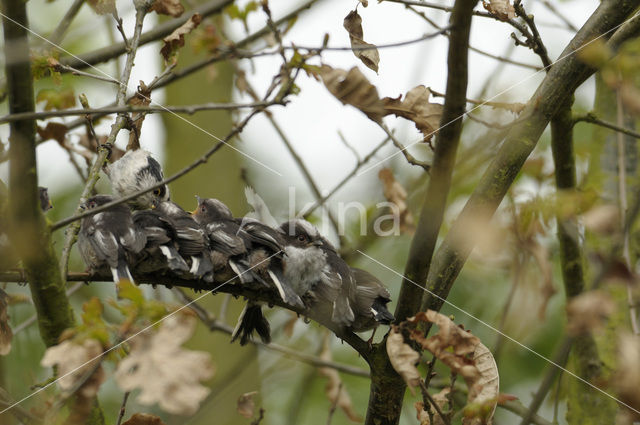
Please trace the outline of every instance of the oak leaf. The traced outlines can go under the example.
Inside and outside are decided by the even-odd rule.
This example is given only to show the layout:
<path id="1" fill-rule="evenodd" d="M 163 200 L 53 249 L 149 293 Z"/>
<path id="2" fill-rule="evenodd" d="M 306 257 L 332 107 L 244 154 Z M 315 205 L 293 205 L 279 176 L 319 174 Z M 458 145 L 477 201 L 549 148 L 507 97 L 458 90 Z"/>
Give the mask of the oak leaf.
<path id="1" fill-rule="evenodd" d="M 163 46 L 160 51 L 166 63 L 171 63 L 176 61 L 176 56 L 178 49 L 184 46 L 184 36 L 192 32 L 200 23 L 202 19 L 201 15 L 197 13 L 190 17 L 186 22 L 176 29 L 168 36 L 163 39 Z"/>
<path id="2" fill-rule="evenodd" d="M 511 19 L 515 18 L 515 10 L 512 4 L 507 0 L 490 0 L 487 2 L 483 0 L 483 6 L 487 11 L 495 16 L 499 19 L 503 21 L 507 21 Z"/>
<path id="3" fill-rule="evenodd" d="M 384 105 L 378 94 L 376 87 L 370 83 L 362 73 L 355 67 L 347 71 L 340 69 L 335 69 L 327 65 L 324 65 L 318 70 L 324 84 L 333 95 L 344 104 L 349 104 L 359 109 L 375 122 L 382 123 L 382 118 L 385 114 Z"/>
<path id="4" fill-rule="evenodd" d="M 253 391 L 241 395 L 237 401 L 237 406 L 236 411 L 242 416 L 248 419 L 254 416 L 255 407 L 255 403 L 252 397 L 257 394 L 257 391 Z"/>
<path id="5" fill-rule="evenodd" d="M 399 95 L 397 98 L 386 97 L 381 100 L 384 102 L 385 115 L 393 114 L 397 116 L 413 121 L 417 129 L 423 134 L 425 142 L 429 141 L 433 135 L 438 130 L 443 109 L 443 105 L 429 102 L 431 93 L 430 89 L 422 85 L 418 85 L 406 93 L 403 101 Z"/>
<path id="6" fill-rule="evenodd" d="M 173 17 L 177 17 L 181 16 L 185 9 L 184 8 L 179 0 L 155 0 L 151 6 L 149 10 L 154 11 L 158 14 L 164 15 L 168 15 Z"/>
<path id="7" fill-rule="evenodd" d="M 404 338 L 395 325 L 391 330 L 387 338 L 386 344 L 386 348 L 389 359 L 394 369 L 403 379 L 413 394 L 415 389 L 419 384 L 421 377 L 416 365 L 420 359 L 419 353 L 412 349 L 409 345 L 404 342 Z"/>

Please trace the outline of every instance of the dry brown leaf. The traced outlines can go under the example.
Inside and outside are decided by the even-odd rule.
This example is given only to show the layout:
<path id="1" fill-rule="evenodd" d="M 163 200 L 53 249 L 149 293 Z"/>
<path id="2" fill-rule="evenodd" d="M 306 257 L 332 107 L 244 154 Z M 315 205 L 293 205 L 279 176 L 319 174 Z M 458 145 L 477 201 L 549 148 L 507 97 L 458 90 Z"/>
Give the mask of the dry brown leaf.
<path id="1" fill-rule="evenodd" d="M 88 0 L 88 3 L 93 10 L 99 15 L 112 14 L 116 12 L 116 0 Z"/>
<path id="2" fill-rule="evenodd" d="M 163 46 L 160 51 L 166 63 L 175 62 L 178 49 L 184 46 L 184 36 L 192 32 L 200 23 L 202 19 L 201 14 L 196 13 L 182 25 L 176 29 L 168 36 L 163 39 Z"/>
<path id="3" fill-rule="evenodd" d="M 431 425 L 431 423 L 428 412 L 424 409 L 424 405 L 423 401 L 418 401 L 414 403 L 414 407 L 416 410 L 416 417 L 418 420 L 420 425 Z"/>
<path id="4" fill-rule="evenodd" d="M 61 123 L 53 122 L 48 122 L 45 128 L 38 126 L 37 129 L 38 135 L 44 140 L 52 139 L 57 141 L 60 145 L 64 145 L 66 134 L 68 130 L 67 126 Z"/>
<path id="5" fill-rule="evenodd" d="M 324 84 L 333 95 L 344 104 L 349 104 L 359 109 L 374 121 L 380 123 L 385 114 L 383 102 L 379 97 L 377 90 L 356 67 L 352 68 L 348 71 L 340 69 L 335 69 L 327 65 L 323 65 L 319 72 Z"/>
<path id="6" fill-rule="evenodd" d="M 443 105 L 435 103 L 429 103 L 429 99 L 431 94 L 430 89 L 422 85 L 420 85 L 408 91 L 401 102 L 401 96 L 394 98 L 386 97 L 381 100 L 384 102 L 385 115 L 393 114 L 397 116 L 413 121 L 417 129 L 423 134 L 425 142 L 429 141 L 438 129 L 443 109 Z"/>
<path id="7" fill-rule="evenodd" d="M 515 18 L 515 10 L 512 4 L 507 0 L 489 0 L 489 3 L 483 0 L 483 6 L 487 11 L 495 16 L 499 19 L 503 21 L 507 21 L 511 19 Z"/>
<path id="8" fill-rule="evenodd" d="M 419 353 L 412 349 L 409 345 L 404 343 L 404 339 L 397 327 L 393 326 L 387 338 L 386 348 L 389 359 L 394 369 L 404 380 L 414 395 L 414 388 L 418 387 L 421 377 L 416 365 L 420 359 Z"/>
<path id="9" fill-rule="evenodd" d="M 158 14 L 164 15 L 168 15 L 173 17 L 177 17 L 181 16 L 185 9 L 181 4 L 180 0 L 155 0 L 151 6 L 149 10 L 154 11 Z"/>
<path id="10" fill-rule="evenodd" d="M 338 371 L 332 368 L 322 367 L 318 369 L 319 374 L 328 378 L 327 384 L 325 387 L 325 394 L 332 405 L 340 407 L 350 420 L 356 422 L 362 422 L 363 418 L 356 412 L 349 394 L 345 386 L 341 380 Z M 323 340 L 323 348 L 319 359 L 329 362 L 333 360 L 329 342 L 329 334 L 326 333 Z"/>
<path id="11" fill-rule="evenodd" d="M 378 51 L 375 45 L 365 42 L 363 38 L 362 19 L 355 9 L 344 18 L 343 25 L 349 34 L 352 50 L 355 56 L 362 61 L 364 65 L 373 70 L 377 73 L 379 61 L 380 60 Z"/>
<path id="12" fill-rule="evenodd" d="M 132 114 L 133 128 L 130 129 L 129 140 L 128 144 L 126 148 L 127 151 L 140 149 L 140 143 L 139 141 L 141 132 L 141 128 L 146 114 L 142 112 L 136 112 Z M 151 91 L 141 79 L 139 85 L 134 96 L 130 100 L 128 104 L 134 107 L 149 106 L 151 102 Z"/>
<path id="13" fill-rule="evenodd" d="M 209 394 L 209 390 L 198 382 L 211 378 L 215 372 L 207 352 L 182 349 L 181 345 L 192 336 L 197 321 L 194 317 L 182 314 L 175 314 L 166 318 L 156 332 L 146 331 L 131 341 L 131 353 L 119 363 L 115 375 L 117 383 L 123 391 L 141 390 L 137 400 L 144 405 L 156 403 L 165 411 L 173 414 L 190 415 L 196 412 L 200 403 Z"/>
<path id="14" fill-rule="evenodd" d="M 85 379 L 85 375 L 96 367 L 103 352 L 103 348 L 99 341 L 95 339 L 87 339 L 78 344 L 72 340 L 66 340 L 57 345 L 48 348 L 45 353 L 41 361 L 41 365 L 45 367 L 52 367 L 57 365 L 59 378 L 57 382 L 62 391 L 67 391 L 75 389 L 76 385 Z M 102 366 L 98 366 L 91 378 L 87 379 L 78 392 L 84 397 L 90 398 L 96 395 L 101 384 L 104 382 L 105 376 Z M 94 363 L 89 361 L 95 359 Z"/>
<path id="15" fill-rule="evenodd" d="M 600 235 L 609 235 L 620 230 L 620 210 L 616 205 L 610 204 L 606 204 L 595 206 L 587 211 L 582 216 L 582 222 L 586 229 Z"/>
<path id="16" fill-rule="evenodd" d="M 403 187 L 395 178 L 391 169 L 389 168 L 384 168 L 379 171 L 379 177 L 383 185 L 383 193 L 386 199 L 397 206 L 397 211 L 391 211 L 395 214 L 397 212 L 401 232 L 409 234 L 413 234 L 415 230 L 414 220 L 413 216 L 406 203 L 407 193 Z"/>
<path id="17" fill-rule="evenodd" d="M 618 336 L 617 371 L 611 381 L 618 395 L 622 401 L 640 411 L 640 391 L 638 391 L 640 383 L 640 338 L 636 335 L 625 333 Z M 623 409 L 631 416 L 629 422 L 640 420 L 640 414 L 633 414 L 629 409 Z"/>
<path id="18" fill-rule="evenodd" d="M 568 323 L 567 330 L 570 335 L 579 335 L 597 330 L 602 328 L 606 320 L 615 310 L 615 304 L 608 294 L 602 291 L 596 290 L 583 293 L 571 299 L 567 306 Z"/>
<path id="19" fill-rule="evenodd" d="M 134 413 L 131 417 L 121 425 L 165 425 L 161 418 L 155 415 L 144 413 Z"/>
<path id="20" fill-rule="evenodd" d="M 9 301 L 9 296 L 4 290 L 0 289 L 0 355 L 7 355 L 11 351 L 11 347 L 12 339 L 13 335 L 12 330 L 9 324 L 8 305 Z"/>
<path id="21" fill-rule="evenodd" d="M 257 391 L 253 391 L 241 395 L 237 401 L 237 412 L 242 416 L 248 419 L 254 416 L 255 407 L 255 403 L 252 397 L 257 394 Z"/>
<path id="22" fill-rule="evenodd" d="M 494 409 L 482 409 L 481 412 L 487 416 L 481 418 L 477 416 L 466 417 L 462 420 L 464 425 L 474 425 L 482 423 L 489 423 L 495 409 L 499 393 L 499 379 L 497 366 L 491 353 L 480 341 L 477 337 L 457 325 L 446 316 L 431 310 L 421 312 L 406 321 L 411 323 L 426 322 L 435 323 L 438 327 L 438 332 L 430 337 L 425 338 L 424 334 L 416 329 L 411 330 L 410 338 L 419 343 L 423 349 L 430 351 L 435 357 L 449 367 L 452 371 L 463 377 L 468 388 L 467 404 L 481 405 L 492 404 Z"/>

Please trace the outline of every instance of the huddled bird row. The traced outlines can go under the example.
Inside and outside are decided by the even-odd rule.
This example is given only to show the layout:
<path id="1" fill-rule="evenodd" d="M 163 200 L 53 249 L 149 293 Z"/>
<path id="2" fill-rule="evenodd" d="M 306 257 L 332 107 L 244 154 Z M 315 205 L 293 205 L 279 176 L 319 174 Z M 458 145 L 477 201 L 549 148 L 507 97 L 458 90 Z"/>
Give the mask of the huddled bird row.
<path id="1" fill-rule="evenodd" d="M 310 223 L 301 219 L 290 220 L 277 227 L 271 227 L 253 218 L 236 218 L 225 204 L 214 198 L 197 198 L 197 208 L 191 214 L 169 199 L 169 188 L 165 185 L 134 199 L 82 219 L 78 242 L 81 255 L 91 271 L 110 271 L 115 281 L 126 279 L 133 281 L 132 270 L 136 273 L 162 273 L 183 278 L 213 282 L 216 274 L 229 266 L 241 284 L 267 287 L 285 303 L 313 318 L 322 318 L 339 328 L 359 332 L 375 328 L 380 324 L 389 324 L 394 318 L 386 307 L 391 295 L 378 279 L 366 271 L 349 267 L 329 241 Z M 123 197 L 157 185 L 164 178 L 160 164 L 144 149 L 126 152 L 123 157 L 106 168 L 115 195 Z M 266 344 L 270 341 L 270 329 L 259 302 L 250 300 L 245 307 L 231 339 L 240 338 L 240 344 L 246 344 L 255 331 Z M 86 200 L 82 208 L 90 210 L 117 199 L 110 195 L 96 195 Z"/>

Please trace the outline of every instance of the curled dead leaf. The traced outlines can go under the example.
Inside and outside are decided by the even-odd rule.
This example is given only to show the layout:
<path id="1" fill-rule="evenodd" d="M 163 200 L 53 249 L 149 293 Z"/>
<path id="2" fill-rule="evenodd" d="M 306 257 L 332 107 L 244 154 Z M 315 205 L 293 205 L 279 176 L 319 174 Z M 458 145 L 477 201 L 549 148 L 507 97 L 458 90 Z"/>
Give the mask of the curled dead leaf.
<path id="1" fill-rule="evenodd" d="M 421 377 L 416 365 L 420 359 L 419 353 L 412 349 L 409 345 L 404 342 L 404 338 L 396 326 L 392 326 L 391 330 L 387 338 L 386 344 L 386 348 L 389 359 L 394 369 L 403 379 L 413 394 L 414 388 L 418 387 Z"/>
<path id="2" fill-rule="evenodd" d="M 53 122 L 48 122 L 45 128 L 38 126 L 37 129 L 37 133 L 43 140 L 47 140 L 52 139 L 57 141 L 60 145 L 64 145 L 66 134 L 68 130 L 67 126 L 61 123 Z"/>
<path id="3" fill-rule="evenodd" d="M 41 365 L 45 367 L 52 367 L 57 365 L 60 378 L 56 381 L 62 391 L 69 391 L 75 389 L 76 385 L 84 381 L 79 391 L 81 395 L 87 398 L 91 398 L 96 395 L 100 386 L 105 379 L 105 375 L 101 365 L 96 368 L 99 363 L 103 348 L 97 339 L 87 339 L 81 342 L 77 342 L 69 339 L 47 349 L 41 361 Z M 95 369 L 91 376 L 88 380 L 85 375 Z"/>
<path id="4" fill-rule="evenodd" d="M 607 293 L 599 290 L 594 290 L 583 293 L 571 299 L 567 306 L 568 323 L 567 328 L 569 334 L 574 336 L 594 331 L 603 327 L 606 320 L 615 310 L 615 303 Z"/>
<path id="5" fill-rule="evenodd" d="M 184 36 L 192 32 L 200 23 L 202 19 L 201 14 L 196 13 L 182 25 L 176 29 L 168 36 L 163 39 L 163 46 L 160 51 L 166 63 L 175 62 L 178 49 L 184 46 Z"/>
<path id="6" fill-rule="evenodd" d="M 423 332 L 413 329 L 410 333 L 410 338 L 420 344 L 422 348 L 431 352 L 439 360 L 446 365 L 455 373 L 463 377 L 468 388 L 467 404 L 482 407 L 474 410 L 474 413 L 463 419 L 463 425 L 472 425 L 490 423 L 497 403 L 499 392 L 499 378 L 497 366 L 491 352 L 482 344 L 478 338 L 454 323 L 451 319 L 444 315 L 431 310 L 428 310 L 408 319 L 409 323 L 429 322 L 438 325 L 438 333 L 426 338 Z"/>
<path id="7" fill-rule="evenodd" d="M 335 69 L 327 65 L 324 65 L 320 68 L 319 73 L 325 86 L 334 96 L 344 104 L 349 104 L 359 109 L 374 121 L 380 123 L 385 114 L 384 111 L 383 103 L 379 97 L 376 87 L 370 83 L 362 73 L 355 67 L 347 71 L 340 69 Z"/>
<path id="8" fill-rule="evenodd" d="M 155 0 L 151 6 L 149 10 L 154 11 L 158 14 L 164 15 L 168 15 L 173 17 L 177 17 L 181 16 L 185 9 L 181 4 L 180 0 Z"/>
<path id="9" fill-rule="evenodd" d="M 365 42 L 363 38 L 362 19 L 356 10 L 353 10 L 344 18 L 343 25 L 349 34 L 352 50 L 355 56 L 362 61 L 364 65 L 373 70 L 377 73 L 380 59 L 378 51 L 375 45 Z"/>
<path id="10" fill-rule="evenodd" d="M 487 11 L 495 16 L 499 19 L 503 21 L 507 21 L 511 19 L 515 18 L 515 10 L 512 4 L 507 0 L 489 0 L 488 4 L 487 2 L 483 0 L 483 6 Z"/>
<path id="11" fill-rule="evenodd" d="M 126 151 L 140 149 L 140 140 L 141 128 L 146 114 L 142 112 L 136 112 L 132 114 L 133 128 L 130 129 L 129 140 Z M 151 91 L 141 79 L 139 85 L 134 96 L 129 100 L 128 104 L 135 107 L 140 106 L 149 106 L 151 102 Z"/>
<path id="12" fill-rule="evenodd" d="M 190 415 L 196 412 L 200 403 L 209 394 L 209 389 L 201 385 L 200 381 L 210 379 L 215 372 L 208 353 L 183 349 L 180 345 L 190 338 L 195 328 L 196 320 L 193 316 L 175 314 L 166 318 L 156 332 L 149 330 L 142 333 L 132 340 L 130 354 L 118 364 L 115 376 L 117 383 L 123 391 L 141 390 L 137 400 L 144 405 L 156 403 L 165 411 L 173 414 Z"/>
<path id="13" fill-rule="evenodd" d="M 394 210 L 393 213 L 398 215 L 397 219 L 400 224 L 400 230 L 404 233 L 411 234 L 415 231 L 414 220 L 413 216 L 407 205 L 406 200 L 408 195 L 406 191 L 400 183 L 395 178 L 391 169 L 387 168 L 384 168 L 379 171 L 379 177 L 383 185 L 383 193 L 386 199 L 397 206 L 397 210 Z"/>
<path id="14" fill-rule="evenodd" d="M 386 97 L 382 99 L 384 105 L 385 115 L 393 114 L 398 117 L 402 117 L 409 120 L 413 121 L 417 129 L 423 134 L 425 142 L 430 140 L 439 127 L 443 105 L 429 102 L 431 90 L 423 85 L 418 85 L 405 94 L 404 100 L 400 100 L 401 96 L 394 98 Z"/>
<path id="15" fill-rule="evenodd" d="M 248 419 L 254 416 L 255 407 L 255 403 L 252 397 L 257 394 L 257 391 L 253 391 L 241 395 L 237 401 L 237 412 L 242 416 Z"/>
<path id="16" fill-rule="evenodd" d="M 325 395 L 333 406 L 338 406 L 347 416 L 351 420 L 355 422 L 362 422 L 362 418 L 355 410 L 349 394 L 343 383 L 337 370 L 326 367 L 322 367 L 318 369 L 319 374 L 328 378 L 328 381 L 325 387 Z M 330 346 L 329 334 L 326 333 L 323 340 L 323 348 L 319 359 L 326 361 L 333 361 Z"/>
<path id="17" fill-rule="evenodd" d="M 155 415 L 144 413 L 134 413 L 131 417 L 121 425 L 165 425 L 161 418 Z"/>

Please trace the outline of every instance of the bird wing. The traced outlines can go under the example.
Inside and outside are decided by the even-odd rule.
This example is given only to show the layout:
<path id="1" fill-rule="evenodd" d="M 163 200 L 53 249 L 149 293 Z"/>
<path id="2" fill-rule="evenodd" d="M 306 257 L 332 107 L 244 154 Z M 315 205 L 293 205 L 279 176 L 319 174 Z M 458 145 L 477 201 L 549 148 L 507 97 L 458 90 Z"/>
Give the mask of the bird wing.
<path id="1" fill-rule="evenodd" d="M 228 255 L 237 255 L 245 253 L 248 250 L 244 240 L 237 233 L 238 228 L 234 230 L 230 223 L 218 222 L 217 222 L 207 224 L 206 228 L 212 247 L 216 250 Z"/>

